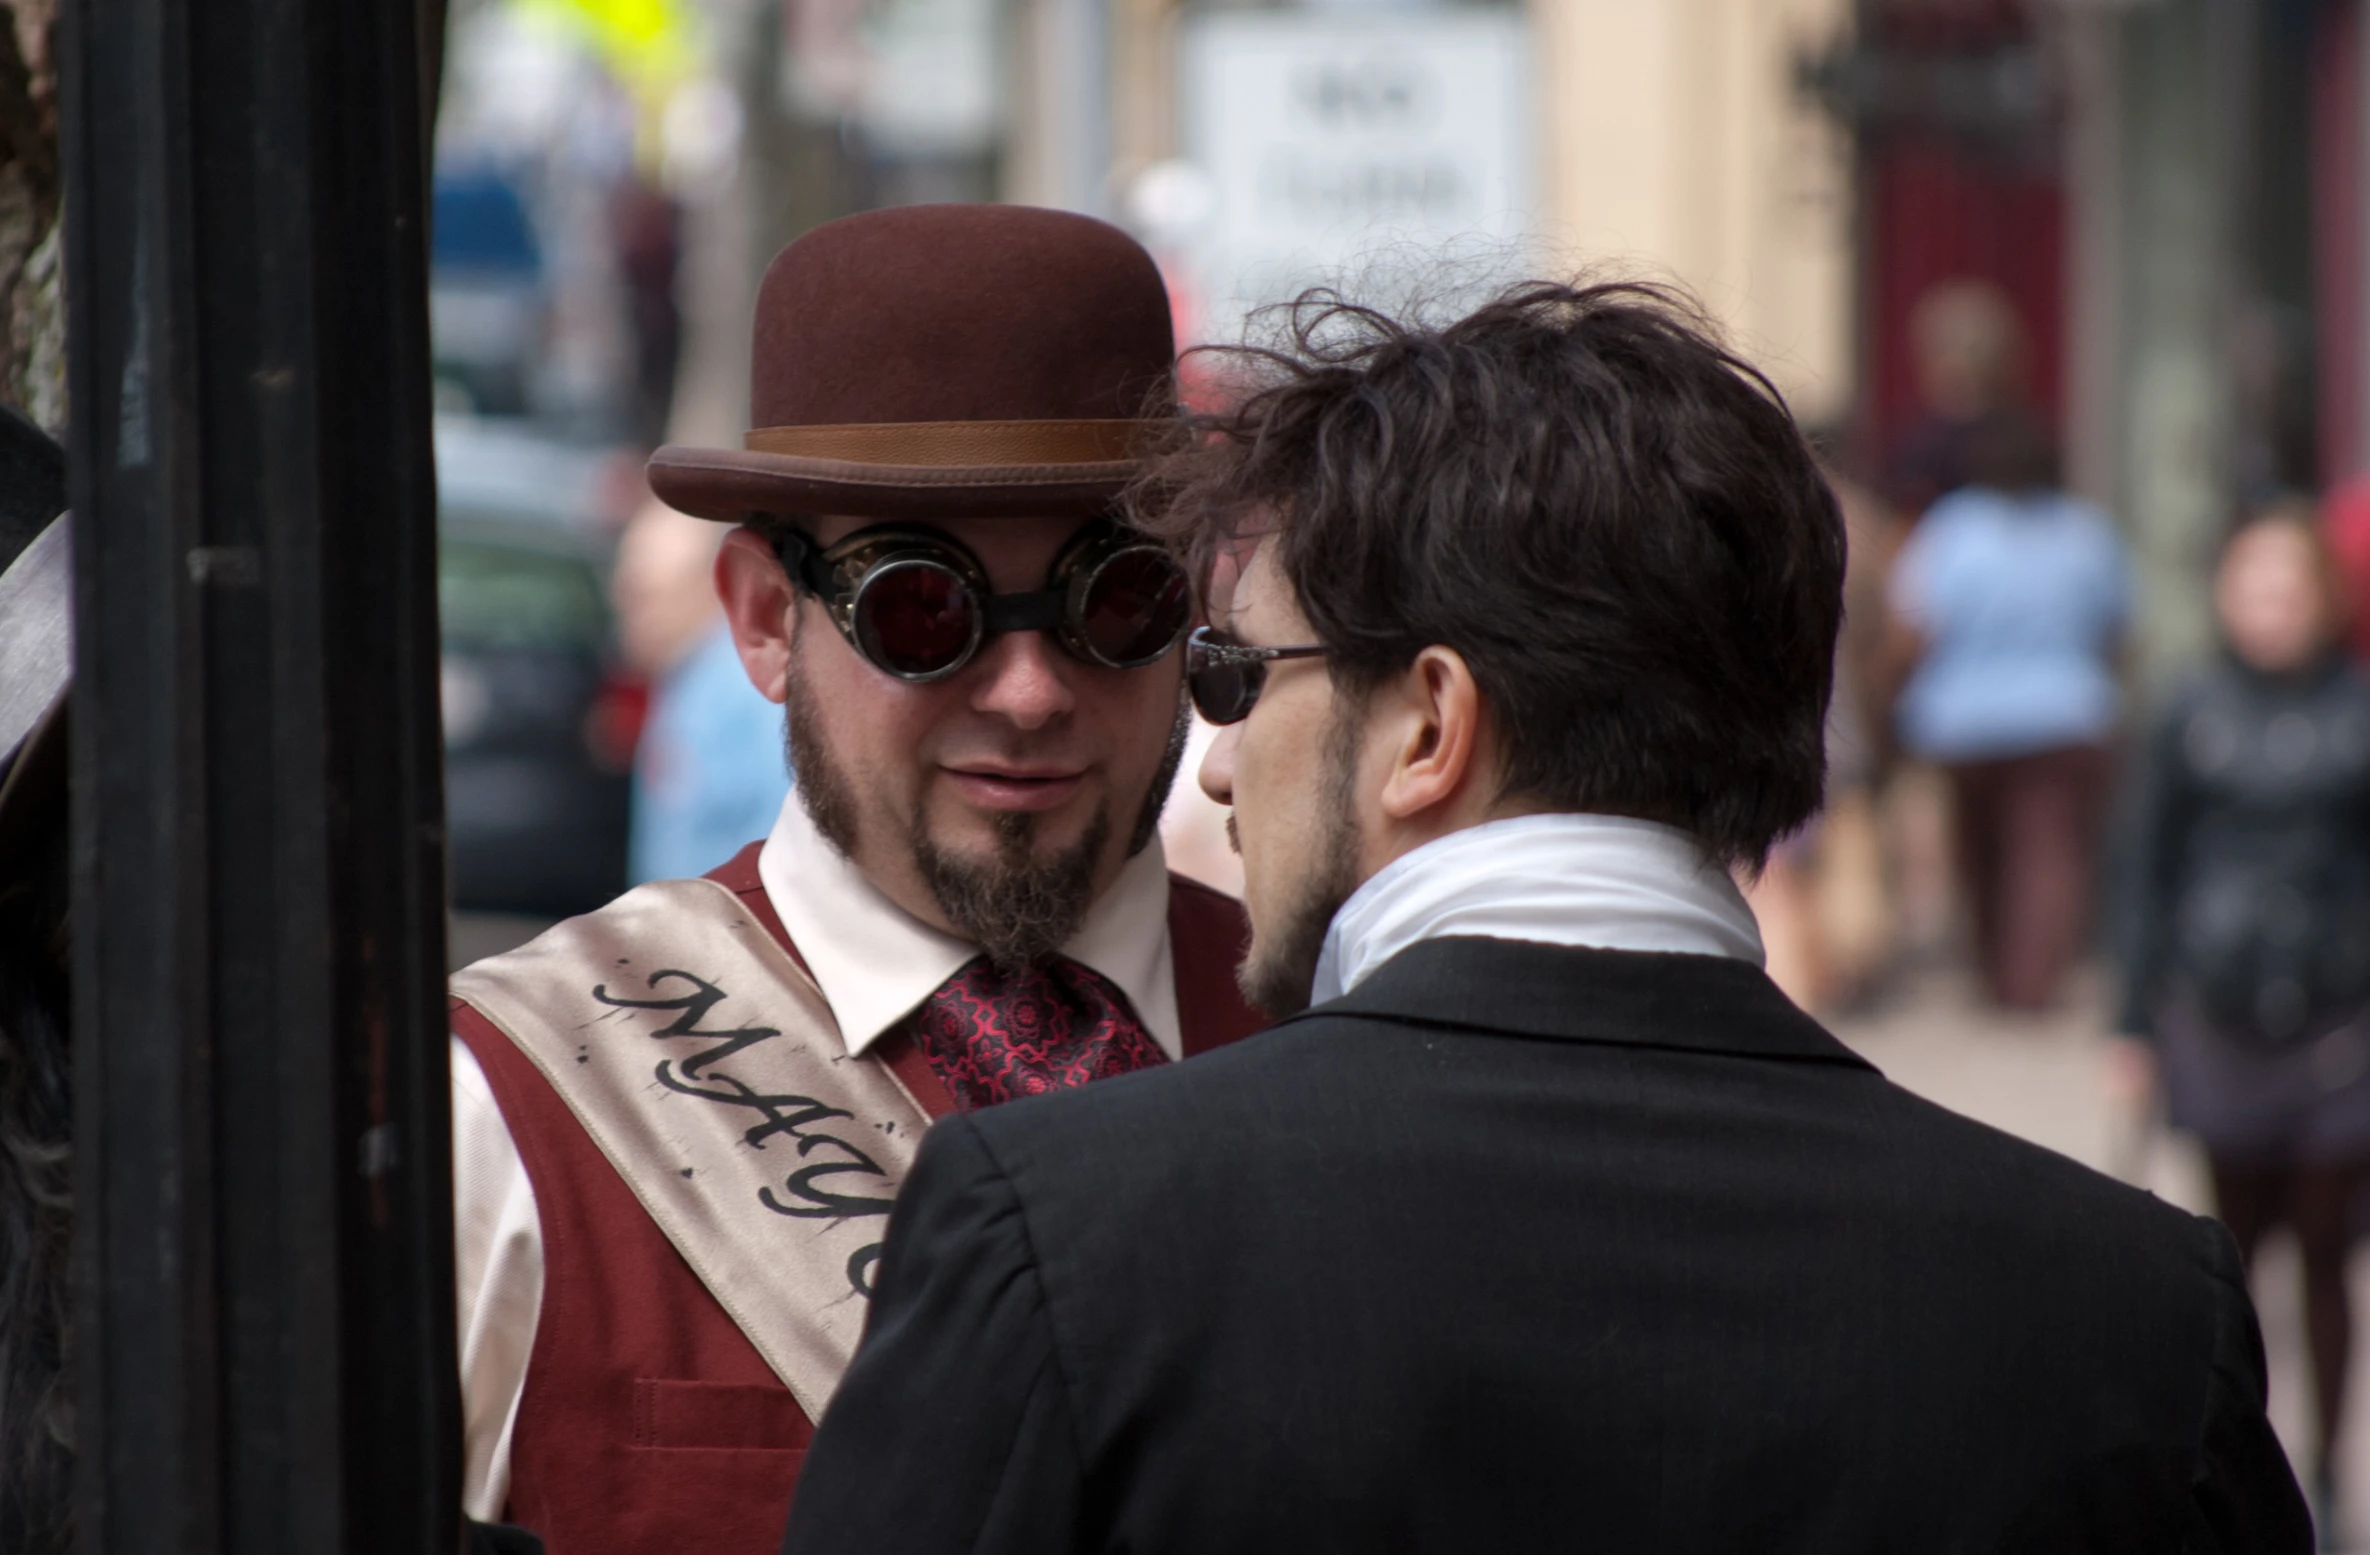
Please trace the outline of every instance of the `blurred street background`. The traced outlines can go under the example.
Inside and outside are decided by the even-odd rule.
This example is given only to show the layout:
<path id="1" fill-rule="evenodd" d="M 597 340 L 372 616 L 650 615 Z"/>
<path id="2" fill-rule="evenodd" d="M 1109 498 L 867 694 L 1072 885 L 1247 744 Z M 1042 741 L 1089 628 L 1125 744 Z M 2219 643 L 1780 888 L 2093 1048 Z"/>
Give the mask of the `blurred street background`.
<path id="1" fill-rule="evenodd" d="M 743 682 L 707 587 L 716 528 L 652 505 L 638 466 L 659 441 L 736 445 L 745 426 L 749 304 L 767 258 L 817 222 L 882 204 L 995 199 L 1061 206 L 1113 219 L 1141 237 L 1167 273 L 1183 346 L 1240 339 L 1258 307 L 1319 283 L 1394 305 L 1536 273 L 1650 277 L 1690 290 L 1786 397 L 1831 464 L 1854 546 L 1826 816 L 1749 883 L 1780 983 L 1906 1085 L 2203 1211 L 2247 1188 L 2278 1419 L 2309 1485 L 2370 1548 L 2370 1428 L 2344 1433 L 2324 1392 L 2370 1387 L 2346 1361 L 2349 1257 L 2370 1150 L 2361 1009 L 2370 1002 L 2370 865 L 2370 730 L 2349 701 L 2289 705 L 2337 670 L 2370 569 L 2370 32 L 2363 0 L 1301 0 L 452 0 L 436 161 L 434 284 L 455 962 L 497 950 L 640 879 L 702 872 L 764 832 L 787 784 L 778 715 Z M 1176 867 L 1231 886 L 1235 864 L 1188 768 L 1164 827 Z M 2344 1213 L 2288 1211 L 2306 1190 L 2343 1195 Z M 1188 396 L 1216 391 L 1189 360 Z"/>
<path id="2" fill-rule="evenodd" d="M 1938 961 L 1905 972 L 1896 996 L 1877 1008 L 1830 1021 L 1840 1035 L 1892 1079 L 1928 1099 L 2135 1183 L 2184 1208 L 2211 1215 L 2215 1207 L 2205 1164 L 2195 1142 L 2168 1129 L 2150 1101 L 2134 1096 L 2117 1071 L 2104 980 L 2095 969 L 2077 978 L 2063 1007 L 2045 1017 L 2008 1018 L 1988 1009 L 1964 969 Z M 2257 1260 L 2252 1284 L 2262 1321 L 2271 1379 L 2273 1421 L 2305 1478 L 2317 1458 L 2310 1372 L 2301 1315 L 2303 1300 L 2299 1254 L 2291 1237 L 2269 1241 Z M 2370 1486 L 2370 1432 L 2354 1430 L 2343 1439 L 2338 1470 L 2341 1494 L 2334 1549 L 2370 1549 L 2358 1487 Z M 2346 1387 L 2348 1419 L 2370 1419 L 2370 1368 L 2354 1367 Z M 2348 1274 L 2358 1309 L 2370 1310 L 2370 1260 L 2356 1255 Z"/>

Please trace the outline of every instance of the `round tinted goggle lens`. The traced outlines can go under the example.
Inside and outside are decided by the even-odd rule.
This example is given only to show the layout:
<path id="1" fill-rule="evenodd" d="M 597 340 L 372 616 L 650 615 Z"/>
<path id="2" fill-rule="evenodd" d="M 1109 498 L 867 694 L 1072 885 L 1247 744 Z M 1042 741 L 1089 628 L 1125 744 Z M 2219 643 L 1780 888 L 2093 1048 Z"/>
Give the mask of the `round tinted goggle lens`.
<path id="1" fill-rule="evenodd" d="M 1150 663 L 1168 653 L 1189 624 L 1192 610 L 1191 590 L 1184 571 L 1166 553 L 1148 546 L 1121 551 L 1096 568 L 1078 604 L 1073 625 L 1083 643 L 1108 666 L 1130 668 Z"/>
<path id="2" fill-rule="evenodd" d="M 969 655 L 981 633 L 981 614 L 974 592 L 955 571 L 935 562 L 919 559 L 890 561 L 867 576 L 853 604 L 852 623 L 862 652 L 875 664 L 893 674 L 910 678 L 929 678 L 957 668 Z"/>

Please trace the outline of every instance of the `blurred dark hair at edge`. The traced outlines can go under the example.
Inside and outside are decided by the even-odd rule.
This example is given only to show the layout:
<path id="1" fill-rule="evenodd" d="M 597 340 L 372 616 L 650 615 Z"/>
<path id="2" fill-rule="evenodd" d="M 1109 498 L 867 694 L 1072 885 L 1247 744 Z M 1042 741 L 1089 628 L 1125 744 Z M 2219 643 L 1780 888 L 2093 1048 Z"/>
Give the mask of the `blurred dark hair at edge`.
<path id="1" fill-rule="evenodd" d="M 1768 379 L 1725 348 L 1699 307 L 1669 287 L 1631 282 L 1575 285 L 1536 281 L 1509 286 L 1452 324 L 1411 323 L 1318 288 L 1253 320 L 1279 338 L 1274 345 L 1210 348 L 1229 405 L 1180 419 L 1174 441 L 1127 499 L 1133 521 L 1184 549 L 1205 581 L 1220 549 L 1273 525 L 1277 559 L 1345 691 L 1359 699 L 1436 643 L 1461 654 L 1500 724 L 1505 793 L 1559 809 L 1642 817 L 1687 829 L 1720 863 L 1754 867 L 1821 804 L 1826 717 L 1846 555 L 1840 513 L 1812 452 Z"/>
<path id="2" fill-rule="evenodd" d="M 72 1546 L 67 1514 L 72 1464 L 72 1411 L 65 1365 L 70 1330 L 69 1253 L 71 1234 L 66 839 L 63 817 L 0 871 L 0 1452 L 0 1547 L 12 1552 L 64 1551 Z"/>
<path id="3" fill-rule="evenodd" d="M 74 1545 L 70 1513 L 73 1425 L 70 1372 L 71 1304 L 69 885 L 63 710 L 36 725 L 19 750 L 0 750 L 0 791 L 8 801 L 0 821 L 0 1549 L 12 1555 L 61 1555 Z M 0 406 L 0 571 L 5 571 L 65 506 L 64 451 L 30 422 Z"/>

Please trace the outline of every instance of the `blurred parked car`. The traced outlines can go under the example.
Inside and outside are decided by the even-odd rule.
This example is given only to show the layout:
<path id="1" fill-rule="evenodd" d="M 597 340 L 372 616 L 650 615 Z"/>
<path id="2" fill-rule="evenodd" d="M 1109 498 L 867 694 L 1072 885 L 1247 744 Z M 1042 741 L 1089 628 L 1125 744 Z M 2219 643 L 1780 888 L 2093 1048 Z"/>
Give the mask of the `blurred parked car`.
<path id="1" fill-rule="evenodd" d="M 456 908 L 560 917 L 597 907 L 624 887 L 632 755 L 644 698 L 642 685 L 616 667 L 605 581 L 609 543 L 598 514 L 602 455 L 481 423 L 447 420 L 437 428 L 441 496 L 439 590 L 442 619 L 442 695 L 452 890 Z"/>

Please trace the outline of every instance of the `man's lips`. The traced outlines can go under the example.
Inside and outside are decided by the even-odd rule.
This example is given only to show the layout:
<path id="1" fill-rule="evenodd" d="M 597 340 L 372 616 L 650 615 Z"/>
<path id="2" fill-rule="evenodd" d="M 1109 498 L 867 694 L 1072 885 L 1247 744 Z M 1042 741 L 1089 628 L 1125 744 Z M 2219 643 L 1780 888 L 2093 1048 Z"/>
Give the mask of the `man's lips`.
<path id="1" fill-rule="evenodd" d="M 1014 812 L 1045 811 L 1059 806 L 1077 792 L 1086 780 L 1083 770 L 1039 769 L 950 768 L 944 769 L 959 792 L 974 805 L 987 810 Z"/>

